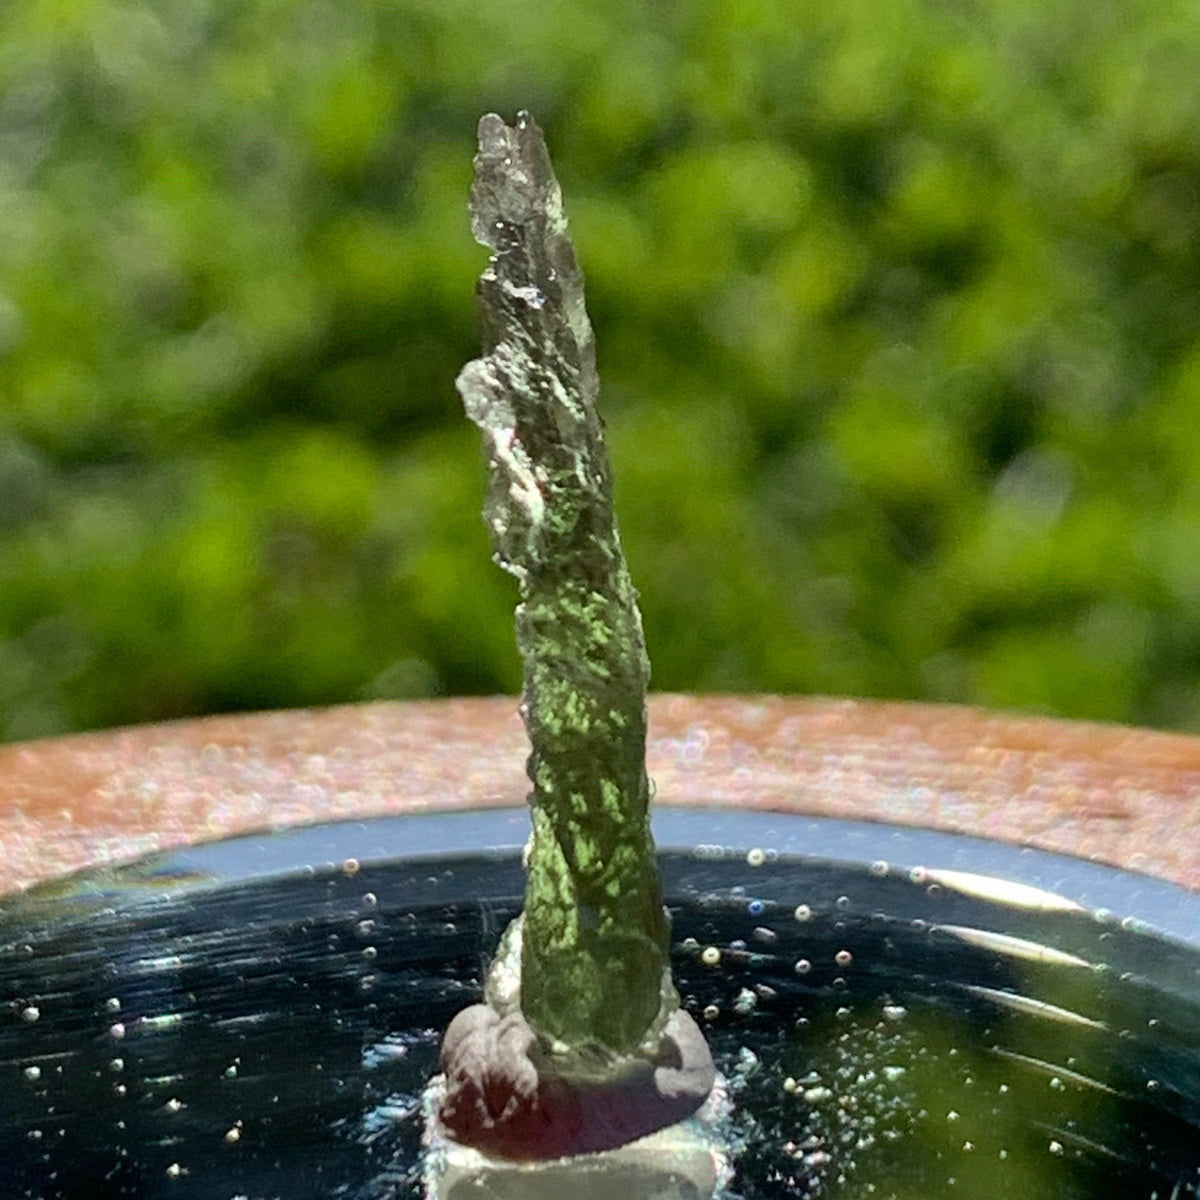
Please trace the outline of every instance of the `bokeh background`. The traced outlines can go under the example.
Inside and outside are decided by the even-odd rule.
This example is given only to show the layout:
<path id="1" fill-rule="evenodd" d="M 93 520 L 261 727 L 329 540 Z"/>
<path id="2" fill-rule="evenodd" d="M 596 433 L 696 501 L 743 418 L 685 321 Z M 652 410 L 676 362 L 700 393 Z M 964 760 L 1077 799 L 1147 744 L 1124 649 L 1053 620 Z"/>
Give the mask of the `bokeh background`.
<path id="1" fill-rule="evenodd" d="M 1200 730 L 1200 13 L 1193 0 L 821 0 L 541 0 L 7 0 L 0 9 L 0 740 L 214 711 L 518 689 L 511 625 L 514 585 L 493 566 L 478 510 L 485 480 L 477 436 L 460 411 L 452 379 L 477 346 L 472 287 L 486 255 L 469 237 L 465 208 L 477 116 L 529 107 L 547 130 L 588 281 L 625 542 L 642 599 L 657 688 L 810 692 L 947 700 Z"/>

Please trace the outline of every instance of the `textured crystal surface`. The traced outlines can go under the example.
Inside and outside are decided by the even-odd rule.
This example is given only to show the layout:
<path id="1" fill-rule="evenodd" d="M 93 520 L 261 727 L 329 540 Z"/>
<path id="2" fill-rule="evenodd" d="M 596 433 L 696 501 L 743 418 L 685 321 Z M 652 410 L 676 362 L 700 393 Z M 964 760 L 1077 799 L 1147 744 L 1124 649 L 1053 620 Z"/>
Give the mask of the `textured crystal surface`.
<path id="1" fill-rule="evenodd" d="M 610 468 L 595 403 L 598 387 L 592 331 L 585 308 L 583 280 L 567 230 L 562 199 L 541 131 L 524 112 L 512 127 L 493 114 L 481 119 L 470 210 L 473 233 L 493 253 L 478 285 L 485 356 L 465 365 L 457 382 L 467 413 L 484 432 L 491 464 L 486 516 L 500 565 L 518 579 L 522 596 L 515 623 L 525 671 L 522 711 L 533 748 L 529 761 L 533 826 L 521 961 L 521 1008 L 530 1024 L 547 1041 L 628 1054 L 648 1037 L 673 998 L 666 973 L 668 933 L 648 822 L 650 788 L 644 765 L 645 695 L 649 671 L 636 595 L 624 561 L 613 507 Z"/>

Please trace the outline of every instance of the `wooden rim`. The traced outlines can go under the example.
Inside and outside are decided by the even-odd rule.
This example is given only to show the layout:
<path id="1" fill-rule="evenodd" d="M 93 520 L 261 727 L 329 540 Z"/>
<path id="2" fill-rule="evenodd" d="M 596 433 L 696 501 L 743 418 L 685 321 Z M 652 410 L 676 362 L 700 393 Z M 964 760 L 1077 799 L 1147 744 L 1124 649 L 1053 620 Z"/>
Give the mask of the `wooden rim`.
<path id="1" fill-rule="evenodd" d="M 650 699 L 649 765 L 660 803 L 776 810 L 929 827 L 1062 852 L 1150 873 L 1200 891 L 1200 738 L 1124 727 L 1008 715 L 958 707 L 854 700 L 660 695 Z M 0 846 L 7 890 L 151 851 L 259 830 L 332 820 L 522 803 L 528 787 L 523 772 L 527 747 L 513 698 L 498 697 L 368 705 L 215 717 L 0 746 Z"/>

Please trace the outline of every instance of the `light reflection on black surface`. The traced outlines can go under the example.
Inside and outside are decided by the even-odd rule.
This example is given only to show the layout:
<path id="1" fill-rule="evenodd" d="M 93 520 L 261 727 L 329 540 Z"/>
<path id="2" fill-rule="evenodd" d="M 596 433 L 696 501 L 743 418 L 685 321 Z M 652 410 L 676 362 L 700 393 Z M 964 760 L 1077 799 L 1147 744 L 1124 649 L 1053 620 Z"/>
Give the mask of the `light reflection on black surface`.
<path id="1" fill-rule="evenodd" d="M 471 822 L 403 822 L 404 850 L 432 857 L 393 862 L 383 829 L 354 824 L 284 839 L 252 839 L 173 856 L 8 901 L 0 920 L 0 1197 L 35 1200 L 180 1197 L 189 1200 L 375 1200 L 420 1196 L 420 1094 L 436 1067 L 439 1033 L 458 1008 L 479 998 L 481 973 L 522 892 L 520 816 L 499 814 L 473 843 L 498 846 L 496 854 L 455 857 Z M 862 861 L 795 860 L 778 823 L 755 830 L 763 855 L 716 849 L 713 814 L 693 816 L 708 840 L 704 851 L 663 853 L 664 884 L 674 910 L 676 980 L 735 1092 L 737 1132 L 744 1144 L 730 1191 L 740 1197 L 1110 1197 L 1181 1200 L 1200 1188 L 1200 953 L 1187 945 L 1091 910 L 1043 912 L 987 902 L 904 868 L 864 843 Z M 1200 901 L 1156 882 L 1128 876 L 1110 907 L 1185 929 Z M 1039 854 L 1026 877 L 1093 901 L 1103 869 Z M 944 854 L 968 854 L 970 839 L 944 839 Z"/>

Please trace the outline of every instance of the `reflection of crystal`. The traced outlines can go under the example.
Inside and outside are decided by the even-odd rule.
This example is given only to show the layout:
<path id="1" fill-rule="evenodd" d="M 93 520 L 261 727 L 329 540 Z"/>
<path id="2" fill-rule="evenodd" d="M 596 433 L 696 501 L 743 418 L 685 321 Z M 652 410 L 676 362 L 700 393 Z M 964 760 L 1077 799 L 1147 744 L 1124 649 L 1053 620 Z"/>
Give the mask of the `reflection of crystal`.
<path id="1" fill-rule="evenodd" d="M 436 1119 L 444 1080 L 439 1075 L 425 1093 L 426 1133 L 425 1200 L 635 1200 L 710 1200 L 724 1195 L 732 1170 L 727 1150 L 730 1101 L 721 1080 L 696 1116 L 616 1150 L 541 1163 L 517 1164 L 493 1159 L 445 1137 Z"/>

